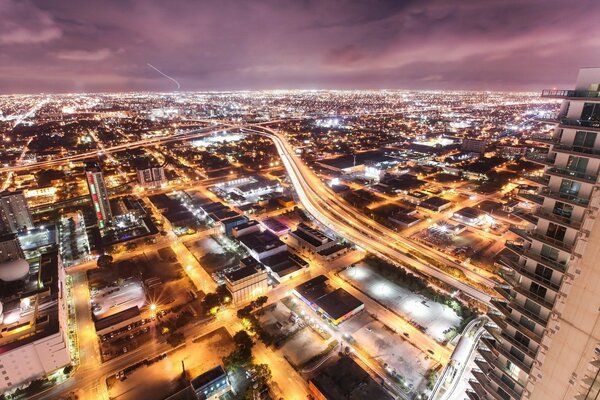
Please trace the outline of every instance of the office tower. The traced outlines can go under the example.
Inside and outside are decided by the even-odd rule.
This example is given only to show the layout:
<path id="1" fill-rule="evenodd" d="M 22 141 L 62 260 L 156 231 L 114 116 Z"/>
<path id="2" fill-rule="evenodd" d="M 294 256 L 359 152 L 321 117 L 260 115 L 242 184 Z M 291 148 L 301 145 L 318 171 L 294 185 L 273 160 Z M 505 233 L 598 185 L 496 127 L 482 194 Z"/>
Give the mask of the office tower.
<path id="1" fill-rule="evenodd" d="M 149 188 L 158 188 L 166 185 L 167 181 L 164 170 L 163 166 L 148 166 L 148 167 L 137 170 L 138 181 L 141 186 Z"/>
<path id="2" fill-rule="evenodd" d="M 112 218 L 112 215 L 107 190 L 105 185 L 102 171 L 100 167 L 96 162 L 86 164 L 86 170 L 85 168 L 86 179 L 89 191 L 98 223 L 98 227 L 101 229 L 105 228 Z"/>
<path id="3" fill-rule="evenodd" d="M 33 228 L 33 224 L 31 215 L 26 201 L 22 191 L 9 192 L 9 191 L 0 192 L 0 230 L 4 232 L 11 232 L 15 233 L 24 230 Z"/>
<path id="4" fill-rule="evenodd" d="M 510 228 L 520 239 L 506 243 L 507 250 L 501 260 L 510 270 L 505 276 L 509 284 L 497 288 L 503 299 L 493 302 L 497 309 L 489 313 L 491 321 L 483 338 L 476 361 L 478 369 L 473 372 L 476 379 L 471 381 L 472 390 L 467 392 L 470 399 L 588 400 L 599 399 L 600 377 L 600 223 L 596 223 L 600 201 L 598 173 L 600 165 L 600 99 L 599 94 L 600 68 L 587 68 L 580 71 L 575 90 L 543 91 L 543 97 L 564 98 L 560 111 L 553 119 L 556 126 L 551 136 L 535 138 L 549 146 L 547 152 L 531 152 L 527 158 L 545 166 L 543 176 L 530 178 L 539 187 L 537 195 L 522 195 L 536 203 L 536 209 L 528 219 L 529 227 L 525 229 Z"/>

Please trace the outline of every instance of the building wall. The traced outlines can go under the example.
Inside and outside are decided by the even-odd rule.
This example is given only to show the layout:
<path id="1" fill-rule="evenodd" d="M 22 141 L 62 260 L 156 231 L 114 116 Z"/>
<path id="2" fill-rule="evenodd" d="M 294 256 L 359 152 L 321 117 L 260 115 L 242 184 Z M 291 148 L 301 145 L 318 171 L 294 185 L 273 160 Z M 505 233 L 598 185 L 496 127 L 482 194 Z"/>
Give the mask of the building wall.
<path id="1" fill-rule="evenodd" d="M 233 283 L 226 279 L 226 287 L 232 294 L 234 303 L 239 304 L 252 300 L 259 296 L 264 295 L 268 290 L 268 279 L 266 271 L 262 271 L 249 277 Z"/>
<path id="2" fill-rule="evenodd" d="M 24 346 L 19 347 L 13 350 L 0 355 L 0 392 L 5 391 L 37 378 L 43 377 L 59 369 L 68 365 L 71 361 L 67 344 L 61 331 L 55 334 Z"/>
<path id="3" fill-rule="evenodd" d="M 24 228 L 29 229 L 33 228 L 32 218 L 25 198 L 22 192 L 8 193 L 5 192 L 0 199 L 0 214 L 1 230 L 14 233 Z"/>
<path id="4" fill-rule="evenodd" d="M 568 299 L 562 306 L 560 298 L 556 307 L 543 343 L 548 349 L 546 354 L 538 354 L 536 361 L 540 364 L 531 375 L 528 389 L 532 389 L 530 399 L 535 400 L 573 399 L 575 395 L 586 389 L 586 384 L 582 389 L 582 381 L 589 377 L 594 378 L 596 371 L 591 365 L 600 343 L 600 271 L 598 264 L 600 254 L 600 224 L 596 222 L 592 228 L 582 259 L 577 263 L 571 263 L 568 273 L 575 278 L 571 281 L 564 282 L 561 291 L 568 292 Z"/>

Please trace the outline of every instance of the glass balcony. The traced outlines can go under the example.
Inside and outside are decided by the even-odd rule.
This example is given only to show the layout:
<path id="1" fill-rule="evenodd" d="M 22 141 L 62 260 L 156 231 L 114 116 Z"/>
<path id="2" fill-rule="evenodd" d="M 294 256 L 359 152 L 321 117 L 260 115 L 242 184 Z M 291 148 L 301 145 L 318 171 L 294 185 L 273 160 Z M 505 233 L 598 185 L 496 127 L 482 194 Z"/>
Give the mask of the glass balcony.
<path id="1" fill-rule="evenodd" d="M 581 128 L 581 127 L 594 130 L 600 130 L 600 121 L 587 120 L 571 119 L 563 117 L 558 116 L 557 119 L 561 126 L 568 128 Z"/>
<path id="2" fill-rule="evenodd" d="M 595 158 L 600 158 L 600 149 L 587 147 L 577 146 L 560 143 L 556 143 L 551 150 L 557 152 L 580 155 L 587 156 Z"/>
<path id="3" fill-rule="evenodd" d="M 600 91 L 587 91 L 565 90 L 543 90 L 541 96 L 541 97 L 566 99 L 567 98 L 587 98 L 591 99 L 600 98 Z"/>
<path id="4" fill-rule="evenodd" d="M 530 152 L 525 155 L 525 160 L 549 166 L 554 166 L 555 162 L 555 157 L 548 157 L 547 153 L 534 152 Z"/>
<path id="5" fill-rule="evenodd" d="M 583 207 L 587 207 L 589 204 L 589 199 L 578 197 L 575 195 L 567 194 L 553 191 L 548 188 L 544 188 L 540 191 L 540 195 L 544 196 L 571 204 Z"/>
<path id="6" fill-rule="evenodd" d="M 559 240 L 545 235 L 540 233 L 535 230 L 527 230 L 511 226 L 508 230 L 512 232 L 527 240 L 535 239 L 558 249 L 570 253 L 573 248 L 573 244 L 567 243 L 562 240 Z"/>
<path id="7" fill-rule="evenodd" d="M 578 230 L 581 229 L 582 221 L 578 221 L 568 218 L 554 214 L 541 208 L 537 208 L 539 209 L 534 212 L 534 216 L 538 218 L 542 218 L 562 225 L 571 228 Z"/>
<path id="8" fill-rule="evenodd" d="M 530 137 L 530 141 L 531 140 L 539 142 L 551 144 L 558 143 L 560 142 L 560 138 L 556 138 L 550 135 L 545 134 L 543 135 L 533 135 Z"/>
<path id="9" fill-rule="evenodd" d="M 549 259 L 529 250 L 524 248 L 522 245 L 518 245 L 512 242 L 507 242 L 505 245 L 506 248 L 514 252 L 515 254 L 523 256 L 545 265 L 546 266 L 558 272 L 563 273 L 566 271 L 566 265 L 562 263 Z"/>
<path id="10" fill-rule="evenodd" d="M 596 183 L 598 176 L 597 174 L 593 175 L 584 173 L 582 172 L 574 171 L 562 168 L 555 167 L 551 167 L 546 169 L 546 173 L 560 177 L 564 177 L 577 180 L 582 182 L 591 183 Z"/>

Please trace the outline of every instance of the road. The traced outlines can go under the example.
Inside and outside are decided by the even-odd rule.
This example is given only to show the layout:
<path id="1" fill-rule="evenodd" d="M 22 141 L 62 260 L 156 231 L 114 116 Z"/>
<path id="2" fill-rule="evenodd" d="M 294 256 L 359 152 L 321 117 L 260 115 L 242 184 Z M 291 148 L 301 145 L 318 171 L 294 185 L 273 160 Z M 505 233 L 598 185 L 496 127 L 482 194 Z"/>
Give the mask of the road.
<path id="1" fill-rule="evenodd" d="M 407 243 L 394 232 L 384 227 L 358 212 L 353 211 L 349 205 L 342 201 L 331 191 L 325 185 L 312 170 L 305 166 L 282 135 L 271 129 L 262 126 L 257 129 L 242 128 L 243 131 L 262 135 L 271 138 L 275 145 L 300 200 L 305 209 L 323 224 L 351 242 L 370 252 L 395 263 L 399 261 L 412 266 L 424 274 L 440 280 L 470 296 L 488 305 L 491 299 L 490 295 L 463 282 L 428 264 L 407 255 L 411 248 Z M 471 278 L 478 279 L 478 275 L 472 274 Z M 422 250 L 414 249 L 415 253 Z"/>

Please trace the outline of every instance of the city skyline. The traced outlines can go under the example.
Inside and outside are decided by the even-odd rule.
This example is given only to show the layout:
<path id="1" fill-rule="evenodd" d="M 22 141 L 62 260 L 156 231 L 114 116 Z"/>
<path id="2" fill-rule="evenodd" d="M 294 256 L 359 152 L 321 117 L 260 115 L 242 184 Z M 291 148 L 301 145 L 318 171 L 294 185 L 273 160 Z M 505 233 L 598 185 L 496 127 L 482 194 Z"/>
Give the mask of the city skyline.
<path id="1" fill-rule="evenodd" d="M 111 2 L 101 7 L 92 4 L 62 0 L 51 3 L 32 1 L 19 2 L 5 0 L 0 3 L 0 11 L 6 16 L 0 24 L 0 93 L 160 91 L 247 90 L 276 89 L 410 89 L 531 91 L 549 87 L 566 87 L 575 77 L 573 66 L 591 67 L 600 63 L 599 46 L 593 39 L 600 34 L 593 1 L 579 1 L 569 4 L 557 1 L 507 2 L 461 2 L 458 6 L 439 1 L 421 2 L 276 2 L 221 2 L 217 5 L 204 2 Z M 572 25 L 560 21 L 578 21 Z"/>

